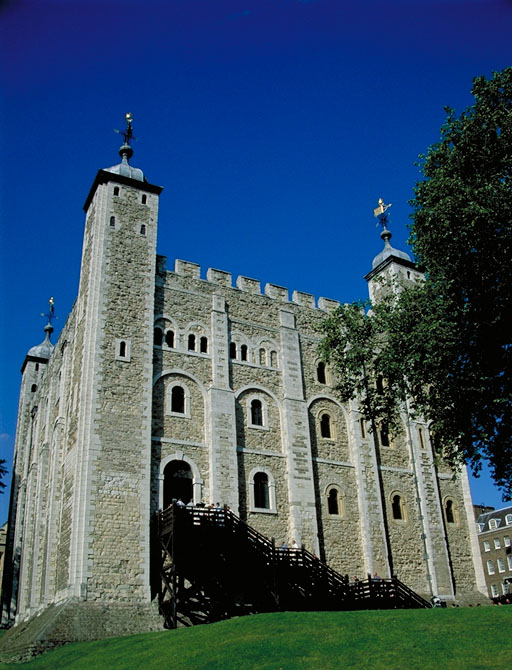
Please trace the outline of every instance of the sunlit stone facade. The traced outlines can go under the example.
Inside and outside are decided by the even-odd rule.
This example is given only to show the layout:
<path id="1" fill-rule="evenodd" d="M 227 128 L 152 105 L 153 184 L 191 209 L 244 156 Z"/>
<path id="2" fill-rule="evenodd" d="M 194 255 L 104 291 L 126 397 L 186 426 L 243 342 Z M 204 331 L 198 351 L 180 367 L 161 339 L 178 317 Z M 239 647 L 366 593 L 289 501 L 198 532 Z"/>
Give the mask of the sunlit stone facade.
<path id="1" fill-rule="evenodd" d="M 426 426 L 404 421 L 404 433 L 393 441 L 372 434 L 359 413 L 357 404 L 340 402 L 330 370 L 323 367 L 318 354 L 319 323 L 338 302 L 295 291 L 268 283 L 262 290 L 259 281 L 209 268 L 204 275 L 196 264 L 177 260 L 172 268 L 156 252 L 159 188 L 148 183 L 140 171 L 128 165 L 126 153 L 121 164 L 98 172 L 85 205 L 86 218 L 78 298 L 55 346 L 31 350 L 23 364 L 7 557 L 9 584 L 4 586 L 4 622 L 23 621 L 47 609 L 69 602 L 99 614 L 87 619 L 97 635 L 159 627 L 154 603 L 155 577 L 151 570 L 150 517 L 172 499 L 226 505 L 277 543 L 297 541 L 341 573 L 363 576 L 375 572 L 384 577 L 394 574 L 423 596 L 439 595 L 444 599 L 471 599 L 484 590 L 466 472 L 454 479 L 448 467 L 434 464 Z M 388 240 L 367 278 L 372 296 L 377 294 L 379 277 L 395 274 L 414 280 L 420 273 L 403 252 L 395 253 Z M 121 624 L 104 627 L 100 605 L 118 609 Z M 125 622 L 134 607 L 139 614 L 132 627 Z"/>

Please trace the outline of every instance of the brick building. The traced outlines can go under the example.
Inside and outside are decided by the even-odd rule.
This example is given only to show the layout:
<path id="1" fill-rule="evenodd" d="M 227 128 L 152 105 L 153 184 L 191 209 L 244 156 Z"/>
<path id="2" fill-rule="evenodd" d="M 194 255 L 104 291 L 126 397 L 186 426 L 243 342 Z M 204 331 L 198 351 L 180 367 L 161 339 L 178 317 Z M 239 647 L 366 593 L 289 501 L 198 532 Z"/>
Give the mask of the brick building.
<path id="1" fill-rule="evenodd" d="M 479 544 L 486 584 L 488 591 L 489 598 L 496 600 L 504 596 L 512 596 L 512 506 L 496 510 L 490 510 L 478 515 L 476 521 Z"/>

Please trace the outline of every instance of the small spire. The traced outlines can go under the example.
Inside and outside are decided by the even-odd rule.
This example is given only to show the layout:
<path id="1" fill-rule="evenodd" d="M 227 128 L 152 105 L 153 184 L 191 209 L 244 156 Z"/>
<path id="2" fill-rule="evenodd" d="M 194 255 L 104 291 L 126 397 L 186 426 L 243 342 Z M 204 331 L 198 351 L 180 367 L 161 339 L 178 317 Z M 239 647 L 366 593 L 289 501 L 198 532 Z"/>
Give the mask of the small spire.
<path id="1" fill-rule="evenodd" d="M 379 198 L 378 203 L 378 207 L 374 209 L 374 216 L 378 219 L 377 224 L 382 226 L 382 230 L 380 234 L 381 239 L 384 241 L 384 249 L 373 259 L 372 266 L 372 270 L 379 266 L 382 262 L 390 257 L 411 262 L 410 256 L 405 252 L 396 249 L 391 246 L 390 241 L 392 234 L 388 228 L 389 218 L 388 210 L 393 205 L 389 204 L 385 204 L 383 199 Z"/>
<path id="2" fill-rule="evenodd" d="M 49 300 L 49 308 L 47 313 L 41 313 L 41 316 L 45 317 L 49 320 L 44 328 L 45 336 L 44 341 L 30 349 L 27 354 L 28 357 L 34 357 L 38 359 L 45 360 L 49 359 L 54 349 L 54 345 L 51 343 L 50 338 L 54 330 L 52 322 L 55 318 L 54 299 L 52 296 Z M 27 359 L 27 358 L 22 368 L 22 373 Z"/>
<path id="3" fill-rule="evenodd" d="M 124 144 L 119 148 L 119 153 L 122 159 L 122 162 L 128 164 L 129 159 L 133 156 L 133 150 L 130 145 L 130 141 L 138 139 L 133 135 L 132 123 L 133 119 L 133 115 L 130 113 L 126 113 L 125 116 L 126 123 L 127 125 L 126 130 L 122 130 L 114 129 L 116 133 L 121 134 L 124 139 Z"/>
<path id="4" fill-rule="evenodd" d="M 48 313 L 41 313 L 41 316 L 47 317 L 48 322 L 44 328 L 48 342 L 50 339 L 50 337 L 54 330 L 52 323 L 52 320 L 56 318 L 55 313 L 54 302 L 54 298 L 50 296 L 49 303 Z"/>

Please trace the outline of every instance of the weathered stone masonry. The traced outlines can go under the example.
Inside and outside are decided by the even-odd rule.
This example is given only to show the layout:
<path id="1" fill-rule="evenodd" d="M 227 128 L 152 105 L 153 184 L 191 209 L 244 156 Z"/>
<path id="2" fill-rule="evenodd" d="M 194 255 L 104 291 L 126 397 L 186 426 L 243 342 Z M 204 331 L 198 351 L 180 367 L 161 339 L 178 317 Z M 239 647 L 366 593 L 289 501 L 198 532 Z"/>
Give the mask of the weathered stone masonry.
<path id="1" fill-rule="evenodd" d="M 276 543 L 297 541 L 341 572 L 361 576 L 374 571 L 385 577 L 393 571 L 421 595 L 466 599 L 486 590 L 471 543 L 475 544 L 466 473 L 454 480 L 448 469 L 434 465 L 426 426 L 409 421 L 404 407 L 404 435 L 386 445 L 362 421 L 356 403 L 342 403 L 329 371 L 318 371 L 318 324 L 338 302 L 295 291 L 267 283 L 262 293 L 259 281 L 239 276 L 234 285 L 230 273 L 209 268 L 204 279 L 197 264 L 177 260 L 172 271 L 156 252 L 159 188 L 150 184 L 123 156 L 122 164 L 99 171 L 85 205 L 86 220 L 78 298 L 56 345 L 35 346 L 24 362 L 15 453 L 13 490 L 8 547 L 12 585 L 3 606 L 4 622 L 23 622 L 53 605 L 67 616 L 82 604 L 102 603 L 109 608 L 107 635 L 116 633 L 112 608 L 120 609 L 119 631 L 131 632 L 160 626 L 153 614 L 149 528 L 151 514 L 173 497 L 184 496 L 193 503 L 224 503 L 261 532 L 276 539 Z M 371 296 L 379 294 L 378 277 L 400 276 L 409 281 L 420 275 L 407 256 L 387 245 L 367 277 Z M 132 626 L 127 618 L 130 605 L 138 609 Z M 445 511 L 447 499 L 456 513 L 448 520 Z"/>

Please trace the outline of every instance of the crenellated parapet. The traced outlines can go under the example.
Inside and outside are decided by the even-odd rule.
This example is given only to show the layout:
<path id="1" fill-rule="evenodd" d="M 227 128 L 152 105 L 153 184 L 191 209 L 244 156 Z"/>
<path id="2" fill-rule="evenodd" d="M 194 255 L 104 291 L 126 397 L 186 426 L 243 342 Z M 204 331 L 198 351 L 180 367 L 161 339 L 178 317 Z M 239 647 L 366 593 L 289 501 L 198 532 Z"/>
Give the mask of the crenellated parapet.
<path id="1" fill-rule="evenodd" d="M 311 309 L 318 309 L 329 313 L 341 305 L 338 300 L 322 297 L 316 299 L 314 295 L 293 289 L 291 301 L 289 297 L 289 289 L 276 284 L 266 283 L 262 293 L 260 280 L 239 275 L 233 284 L 233 273 L 208 267 L 206 274 L 206 282 L 227 288 L 233 288 L 252 295 L 261 295 L 283 303 L 290 303 Z M 166 265 L 166 258 L 162 256 L 157 256 L 157 272 L 161 275 L 167 273 L 190 279 L 205 281 L 201 276 L 201 267 L 195 263 L 179 259 L 175 259 L 174 272 L 167 270 Z"/>

